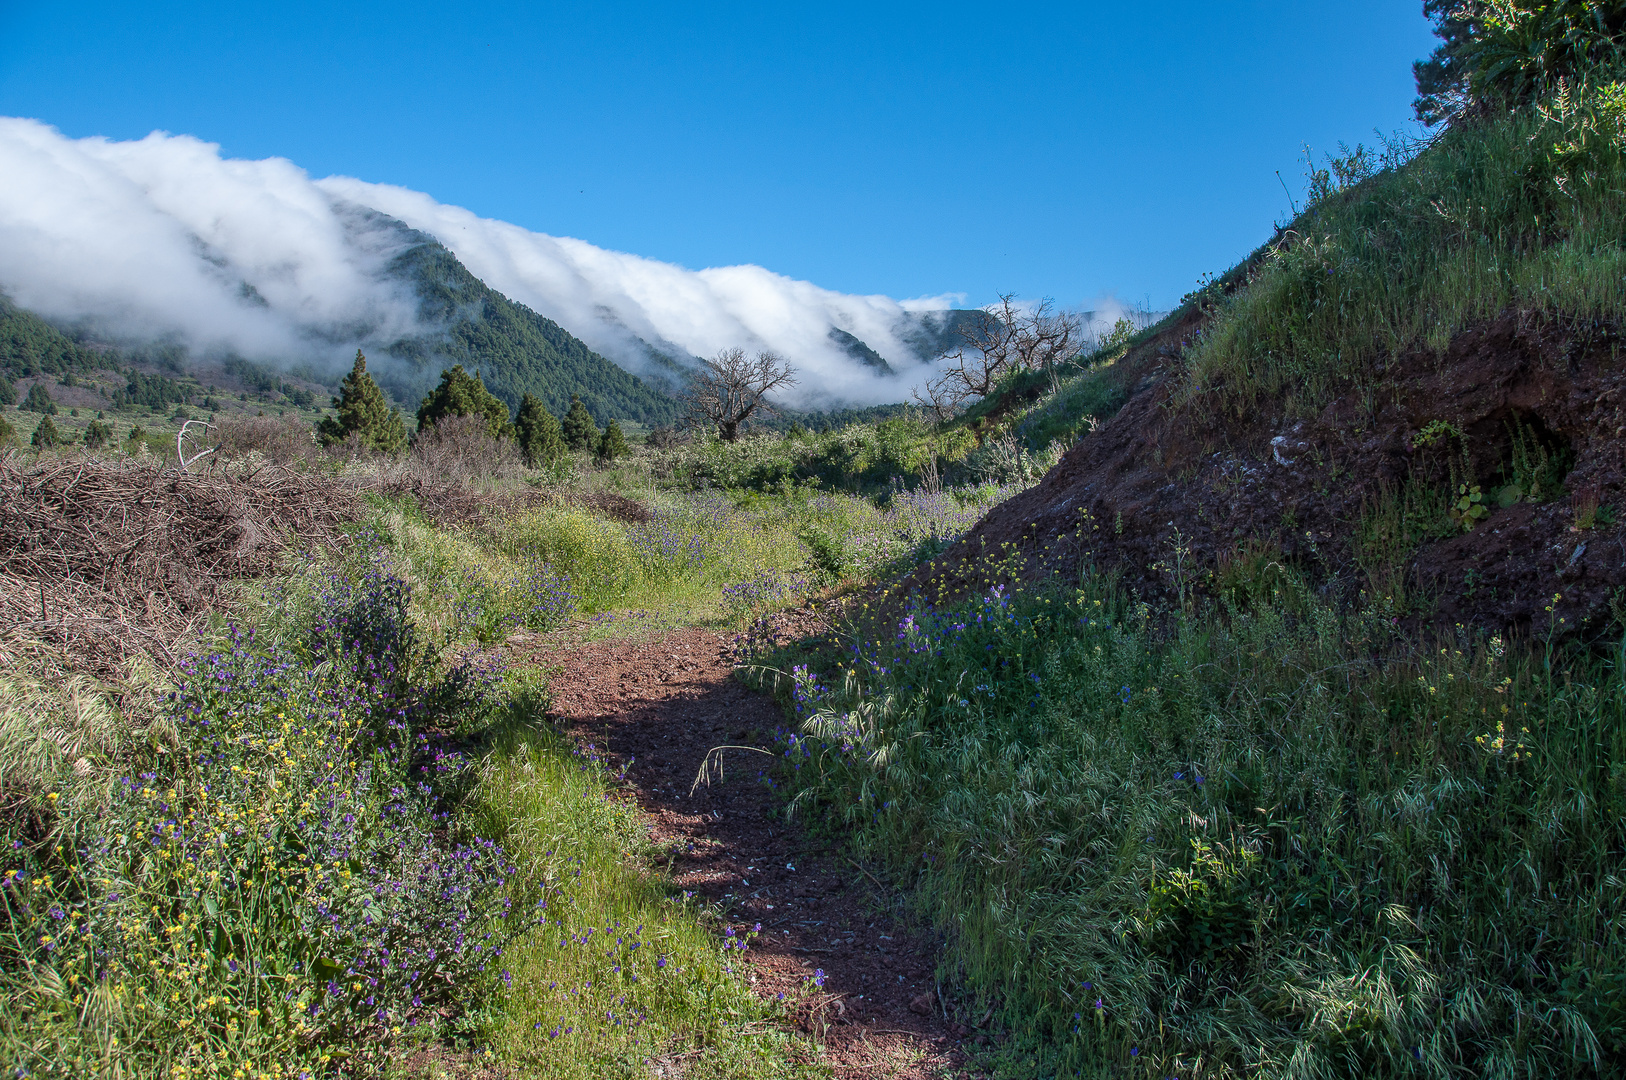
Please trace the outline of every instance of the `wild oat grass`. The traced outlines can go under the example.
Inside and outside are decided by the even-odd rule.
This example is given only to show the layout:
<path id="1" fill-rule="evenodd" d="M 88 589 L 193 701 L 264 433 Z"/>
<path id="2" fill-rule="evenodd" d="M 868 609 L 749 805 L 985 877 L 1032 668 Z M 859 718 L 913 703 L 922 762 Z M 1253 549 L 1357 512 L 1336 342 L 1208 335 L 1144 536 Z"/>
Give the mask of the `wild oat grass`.
<path id="1" fill-rule="evenodd" d="M 1351 383 L 1372 379 L 1372 363 L 1420 348 L 1440 353 L 1460 330 L 1514 310 L 1573 321 L 1618 323 L 1626 313 L 1626 200 L 1626 86 L 1615 73 L 1601 73 L 1564 86 L 1532 109 L 1452 127 L 1406 164 L 1396 162 L 1341 191 L 1330 191 L 1295 220 L 1245 285 L 1220 305 L 1199 339 L 1187 351 L 1181 398 L 1216 401 L 1237 415 L 1260 395 L 1286 394 L 1291 412 L 1310 414 Z"/>
<path id="2" fill-rule="evenodd" d="M 1097 580 L 1072 590 L 1010 595 L 998 588 L 954 609 L 913 611 L 884 638 L 853 642 L 848 667 L 822 678 L 800 667 L 782 683 L 802 723 L 782 748 L 800 808 L 842 819 L 909 884 L 921 911 L 950 935 L 943 980 L 996 1007 L 1044 1075 L 1132 1068 L 1156 1075 L 1239 1077 L 1608 1075 L 1626 1051 L 1626 950 L 1619 883 L 1626 878 L 1626 710 L 1618 663 L 1476 636 L 1410 648 L 1383 614 L 1345 611 L 1310 591 L 1290 572 L 1235 591 L 1232 607 L 1159 619 Z"/>

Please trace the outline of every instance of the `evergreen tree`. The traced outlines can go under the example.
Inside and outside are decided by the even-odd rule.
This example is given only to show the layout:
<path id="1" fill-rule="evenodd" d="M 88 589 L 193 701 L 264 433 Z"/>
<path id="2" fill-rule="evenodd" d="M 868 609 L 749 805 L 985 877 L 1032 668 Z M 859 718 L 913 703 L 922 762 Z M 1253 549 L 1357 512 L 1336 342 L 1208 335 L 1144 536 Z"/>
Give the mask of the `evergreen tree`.
<path id="1" fill-rule="evenodd" d="M 83 444 L 90 449 L 99 449 L 107 445 L 112 440 L 113 428 L 99 418 L 91 421 L 85 429 L 83 436 Z"/>
<path id="2" fill-rule="evenodd" d="M 64 441 L 49 413 L 42 418 L 32 437 L 32 446 L 41 449 L 50 449 L 61 445 Z"/>
<path id="3" fill-rule="evenodd" d="M 593 450 L 599 440 L 599 431 L 595 422 L 578 395 L 572 394 L 570 407 L 561 424 L 562 434 L 566 444 L 572 450 Z"/>
<path id="4" fill-rule="evenodd" d="M 16 401 L 16 393 L 13 384 L 0 372 L 0 407 L 12 406 Z"/>
<path id="5" fill-rule="evenodd" d="M 550 463 L 562 455 L 566 449 L 559 421 L 545 408 L 541 400 L 528 393 L 523 398 L 515 422 L 516 433 L 521 451 L 528 466 L 538 468 Z"/>
<path id="6" fill-rule="evenodd" d="M 47 416 L 51 416 L 57 414 L 57 406 L 42 383 L 35 383 L 30 388 L 20 408 L 24 410 L 37 412 Z"/>
<path id="7" fill-rule="evenodd" d="M 513 434 L 507 406 L 487 390 L 478 374 L 470 375 L 458 364 L 450 369 L 443 371 L 440 385 L 424 398 L 417 415 L 420 430 L 432 425 L 440 419 L 453 416 L 469 416 L 482 417 L 486 420 L 489 432 L 496 438 Z"/>
<path id="8" fill-rule="evenodd" d="M 612 418 L 608 421 L 596 450 L 596 459 L 602 463 L 609 463 L 629 452 L 629 447 L 616 420 Z"/>
<path id="9" fill-rule="evenodd" d="M 352 372 L 341 381 L 340 395 L 331 399 L 336 414 L 322 419 L 317 429 L 318 440 L 326 447 L 341 442 L 355 432 L 365 447 L 384 452 L 394 452 L 404 447 L 407 437 L 400 411 L 390 406 L 382 391 L 366 370 L 366 358 L 358 348 Z"/>
<path id="10" fill-rule="evenodd" d="M 0 416 L 0 447 L 12 445 L 15 441 L 16 437 L 16 432 L 12 425 L 2 416 Z"/>

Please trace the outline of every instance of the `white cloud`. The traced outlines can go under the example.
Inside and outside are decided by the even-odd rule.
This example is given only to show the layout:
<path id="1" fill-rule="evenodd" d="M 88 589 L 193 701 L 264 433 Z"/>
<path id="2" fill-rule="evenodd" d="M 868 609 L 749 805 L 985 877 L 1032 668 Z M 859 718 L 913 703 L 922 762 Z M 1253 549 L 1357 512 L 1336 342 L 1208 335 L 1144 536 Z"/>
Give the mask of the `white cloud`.
<path id="1" fill-rule="evenodd" d="M 370 207 L 436 237 L 486 284 L 542 313 L 622 365 L 640 371 L 647 355 L 634 338 L 702 357 L 733 346 L 781 352 L 799 368 L 798 404 L 861 403 L 902 400 L 922 372 L 904 338 L 919 313 L 952 306 L 959 296 L 907 300 L 837 293 L 750 265 L 693 270 L 487 219 L 407 189 L 340 177 L 315 180 L 285 158 L 248 161 L 221 158 L 218 145 L 158 132 L 140 140 L 70 139 L 36 120 L 0 118 L 0 288 L 25 307 L 61 321 L 89 320 L 110 333 L 132 338 L 176 337 L 202 352 L 233 350 L 252 359 L 340 364 L 358 344 L 385 342 L 416 329 L 416 300 L 381 273 L 402 242 L 397 234 L 361 223 L 347 204 Z M 828 337 L 831 326 L 851 333 L 907 372 L 885 379 L 853 361 Z"/>

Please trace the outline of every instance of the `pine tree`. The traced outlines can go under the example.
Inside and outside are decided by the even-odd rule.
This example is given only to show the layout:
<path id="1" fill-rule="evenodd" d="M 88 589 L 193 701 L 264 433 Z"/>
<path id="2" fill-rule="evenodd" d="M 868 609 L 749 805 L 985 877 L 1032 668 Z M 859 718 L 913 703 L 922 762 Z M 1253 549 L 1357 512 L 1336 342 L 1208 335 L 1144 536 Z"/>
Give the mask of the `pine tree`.
<path id="1" fill-rule="evenodd" d="M 90 449 L 99 449 L 111 442 L 113 434 L 113 428 L 98 417 L 90 421 L 83 432 L 83 444 Z"/>
<path id="2" fill-rule="evenodd" d="M 50 449 L 61 445 L 64 441 L 49 413 L 42 418 L 32 437 L 32 446 L 41 449 Z"/>
<path id="3" fill-rule="evenodd" d="M 358 435 L 363 445 L 371 449 L 391 453 L 401 449 L 406 443 L 406 431 L 399 410 L 389 405 L 382 391 L 366 371 L 366 358 L 358 348 L 352 372 L 341 381 L 340 395 L 332 399 L 335 415 L 323 418 L 317 429 L 318 440 L 327 447 L 345 440 L 353 433 Z"/>
<path id="4" fill-rule="evenodd" d="M 14 443 L 16 438 L 16 431 L 8 421 L 2 416 L 0 416 L 0 447 L 8 446 Z"/>
<path id="5" fill-rule="evenodd" d="M 37 412 L 49 416 L 57 414 L 57 406 L 42 383 L 34 383 L 30 388 L 20 408 L 24 410 Z"/>
<path id="6" fill-rule="evenodd" d="M 538 468 L 551 463 L 562 455 L 566 449 L 559 421 L 545 408 L 542 401 L 527 392 L 523 398 L 515 422 L 516 433 L 522 454 L 529 467 Z"/>
<path id="7" fill-rule="evenodd" d="M 609 463 L 629 452 L 629 447 L 616 420 L 612 418 L 608 421 L 596 450 L 596 459 L 602 463 Z"/>
<path id="8" fill-rule="evenodd" d="M 593 450 L 599 440 L 599 431 L 590 413 L 577 395 L 572 394 L 570 408 L 561 424 L 563 437 L 567 446 L 572 450 Z"/>
<path id="9" fill-rule="evenodd" d="M 482 417 L 486 420 L 490 434 L 496 437 L 512 436 L 513 432 L 507 406 L 487 390 L 478 374 L 470 375 L 459 364 L 443 372 L 439 386 L 424 398 L 417 415 L 420 430 L 432 425 L 440 419 L 453 416 L 471 416 Z"/>

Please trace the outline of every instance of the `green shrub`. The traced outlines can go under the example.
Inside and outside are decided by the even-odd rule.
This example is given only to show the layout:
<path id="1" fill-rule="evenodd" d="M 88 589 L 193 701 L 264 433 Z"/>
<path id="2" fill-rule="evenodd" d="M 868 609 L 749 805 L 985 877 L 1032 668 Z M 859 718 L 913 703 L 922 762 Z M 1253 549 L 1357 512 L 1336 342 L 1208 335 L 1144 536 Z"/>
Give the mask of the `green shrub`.
<path id="1" fill-rule="evenodd" d="M 595 452 L 595 460 L 601 464 L 608 464 L 626 455 L 630 449 L 616 420 L 610 418 L 598 442 Z"/>
<path id="2" fill-rule="evenodd" d="M 87 448 L 94 449 L 99 449 L 106 446 L 112 441 L 113 431 L 111 425 L 98 418 L 91 420 L 84 430 L 82 441 Z"/>
<path id="3" fill-rule="evenodd" d="M 42 450 L 52 449 L 64 444 L 66 440 L 59 432 L 51 416 L 47 414 L 41 419 L 32 436 L 31 445 Z"/>
<path id="4" fill-rule="evenodd" d="M 481 707 L 491 676 L 463 663 L 442 667 L 411 624 L 405 585 L 364 555 L 350 575 L 314 579 L 303 603 L 312 621 L 268 642 L 234 629 L 220 646 L 188 661 L 166 708 L 180 745 L 121 775 L 106 797 L 57 808 L 54 791 L 43 801 L 60 815 L 50 838 L 18 834 L 5 878 L 0 1046 L 21 1072 L 49 1076 L 138 1075 L 215 1076 L 252 1066 L 255 1075 L 296 1076 L 378 1066 L 388 1048 L 456 1023 L 498 983 L 484 934 L 503 940 L 526 931 L 526 921 L 506 922 L 501 893 L 508 871 L 500 849 L 438 821 L 468 771 L 457 752 L 435 751 L 415 734 L 418 725 L 454 725 Z"/>

